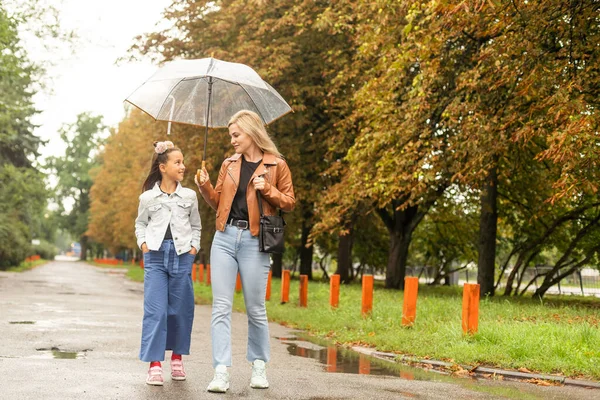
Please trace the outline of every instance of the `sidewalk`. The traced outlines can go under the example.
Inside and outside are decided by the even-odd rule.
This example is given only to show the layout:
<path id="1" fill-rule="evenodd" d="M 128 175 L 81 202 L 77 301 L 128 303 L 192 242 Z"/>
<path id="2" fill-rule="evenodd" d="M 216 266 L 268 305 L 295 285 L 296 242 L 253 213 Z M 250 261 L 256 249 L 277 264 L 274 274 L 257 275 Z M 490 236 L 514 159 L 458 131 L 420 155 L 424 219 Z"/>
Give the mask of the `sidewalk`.
<path id="1" fill-rule="evenodd" d="M 147 365 L 137 360 L 142 312 L 143 285 L 126 280 L 122 270 L 97 268 L 80 262 L 56 261 L 23 273 L 0 272 L 0 366 L 5 375 L 0 391 L 0 397 L 10 399 L 215 399 L 233 397 L 277 399 L 397 399 L 402 398 L 445 399 L 541 398 L 550 399 L 587 399 L 593 394 L 588 389 L 561 387 L 539 387 L 530 384 L 460 379 L 453 383 L 412 380 L 389 377 L 324 372 L 323 366 L 313 359 L 291 356 L 277 337 L 291 336 L 290 330 L 277 324 L 270 324 L 272 358 L 267 370 L 271 388 L 266 390 L 249 389 L 250 368 L 245 359 L 247 323 L 245 314 L 235 313 L 233 317 L 233 360 L 231 388 L 227 395 L 210 394 L 204 390 L 212 377 L 210 345 L 210 306 L 196 306 L 191 355 L 185 358 L 188 381 L 172 382 L 168 376 L 167 362 L 164 387 L 150 387 L 144 383 Z"/>

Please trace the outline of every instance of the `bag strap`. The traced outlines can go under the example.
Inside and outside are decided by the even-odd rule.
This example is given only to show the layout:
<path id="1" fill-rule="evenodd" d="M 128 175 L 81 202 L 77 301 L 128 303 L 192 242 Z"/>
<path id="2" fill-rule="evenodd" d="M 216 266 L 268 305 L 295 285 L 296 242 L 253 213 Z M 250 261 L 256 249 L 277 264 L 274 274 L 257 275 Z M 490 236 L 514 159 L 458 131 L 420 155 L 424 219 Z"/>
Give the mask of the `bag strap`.
<path id="1" fill-rule="evenodd" d="M 259 190 L 256 190 L 256 193 L 258 201 L 260 216 L 261 217 L 263 217 L 264 216 L 262 204 L 262 198 L 261 194 Z M 283 210 L 279 209 L 279 216 L 282 216 L 282 211 Z"/>
<path id="2" fill-rule="evenodd" d="M 258 201 L 260 216 L 261 217 L 265 216 L 264 215 L 263 212 L 262 201 L 262 197 L 259 190 L 256 190 L 256 193 Z"/>

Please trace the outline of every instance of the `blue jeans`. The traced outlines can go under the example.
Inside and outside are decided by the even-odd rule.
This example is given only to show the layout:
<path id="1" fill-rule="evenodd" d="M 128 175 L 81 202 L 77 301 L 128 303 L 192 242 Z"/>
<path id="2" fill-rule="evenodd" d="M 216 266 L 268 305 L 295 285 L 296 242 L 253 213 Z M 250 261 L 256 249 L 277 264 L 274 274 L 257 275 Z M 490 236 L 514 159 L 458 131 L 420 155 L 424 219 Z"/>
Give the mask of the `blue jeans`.
<path id="1" fill-rule="evenodd" d="M 252 362 L 258 359 L 267 362 L 270 357 L 269 334 L 265 303 L 266 285 L 270 268 L 270 259 L 269 254 L 259 252 L 258 243 L 258 238 L 252 236 L 249 230 L 226 225 L 224 232 L 216 231 L 211 250 L 211 279 L 213 299 L 211 329 L 213 360 L 213 367 L 220 365 L 231 366 L 231 320 L 234 291 L 238 272 L 240 273 L 244 298 L 248 320 L 248 331 L 247 360 Z"/>
<path id="2" fill-rule="evenodd" d="M 194 299 L 193 284 L 191 278 L 191 268 L 195 256 L 187 252 L 177 256 L 173 240 L 164 240 L 158 251 L 151 251 L 144 254 L 144 314 L 142 328 L 141 348 L 139 358 L 143 361 L 147 362 L 164 360 L 165 350 L 171 350 L 176 354 L 189 355 L 191 335 L 194 313 Z"/>

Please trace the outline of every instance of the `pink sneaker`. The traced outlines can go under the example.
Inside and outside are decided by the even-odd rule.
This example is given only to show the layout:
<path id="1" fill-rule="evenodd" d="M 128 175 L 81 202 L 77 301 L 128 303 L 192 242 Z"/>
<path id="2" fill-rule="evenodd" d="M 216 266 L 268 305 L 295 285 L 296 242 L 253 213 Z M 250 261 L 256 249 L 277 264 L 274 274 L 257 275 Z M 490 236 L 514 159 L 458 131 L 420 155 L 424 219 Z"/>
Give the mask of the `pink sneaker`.
<path id="1" fill-rule="evenodd" d="M 186 379 L 186 374 L 184 369 L 183 364 L 181 359 L 177 359 L 173 360 L 172 358 L 170 365 L 171 365 L 171 376 L 172 380 L 179 381 L 187 380 Z"/>
<path id="2" fill-rule="evenodd" d="M 154 366 L 149 369 L 148 374 L 146 381 L 146 384 L 151 385 L 162 386 L 164 383 L 162 375 L 162 367 L 158 366 Z"/>

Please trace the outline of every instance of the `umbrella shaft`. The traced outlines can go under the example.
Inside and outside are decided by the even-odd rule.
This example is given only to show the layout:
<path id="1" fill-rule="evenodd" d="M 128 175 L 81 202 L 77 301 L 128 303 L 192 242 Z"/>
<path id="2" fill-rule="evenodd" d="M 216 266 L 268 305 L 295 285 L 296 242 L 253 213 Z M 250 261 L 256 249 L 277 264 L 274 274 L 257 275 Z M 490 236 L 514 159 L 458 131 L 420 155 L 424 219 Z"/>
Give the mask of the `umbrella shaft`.
<path id="1" fill-rule="evenodd" d="M 203 155 L 203 160 L 207 159 L 206 158 L 207 143 L 208 137 L 209 124 L 210 110 L 212 94 L 212 86 L 213 84 L 212 77 L 209 77 L 208 82 L 208 95 L 206 112 L 205 121 L 206 125 L 205 134 L 204 144 Z"/>

